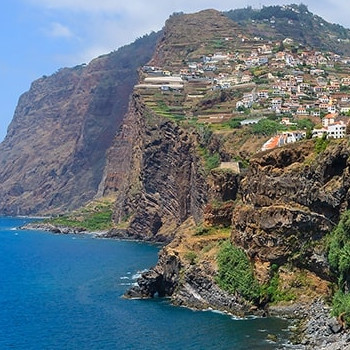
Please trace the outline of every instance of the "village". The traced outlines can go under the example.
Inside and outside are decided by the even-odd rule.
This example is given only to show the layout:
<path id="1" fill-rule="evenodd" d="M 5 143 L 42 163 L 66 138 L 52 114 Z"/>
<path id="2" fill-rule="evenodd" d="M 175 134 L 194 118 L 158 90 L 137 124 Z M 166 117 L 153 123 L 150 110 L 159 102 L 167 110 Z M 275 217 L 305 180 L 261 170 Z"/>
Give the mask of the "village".
<path id="1" fill-rule="evenodd" d="M 211 125 L 215 130 L 229 121 L 237 121 L 240 127 L 244 127 L 258 123 L 265 118 L 279 122 L 282 130 L 274 135 L 262 146 L 261 150 L 266 150 L 311 137 L 342 138 L 346 136 L 346 128 L 350 119 L 350 59 L 330 52 L 321 52 L 301 47 L 288 38 L 278 42 L 266 42 L 259 38 L 249 42 L 247 38 L 241 37 L 242 46 L 235 51 L 215 51 L 187 61 L 165 67 L 143 66 L 141 73 L 141 83 L 134 89 L 144 96 L 146 104 L 157 113 L 179 121 L 195 119 L 199 122 Z M 298 121 L 306 119 L 310 121 L 307 128 L 297 129 Z M 234 39 L 226 36 L 221 42 L 228 43 Z"/>

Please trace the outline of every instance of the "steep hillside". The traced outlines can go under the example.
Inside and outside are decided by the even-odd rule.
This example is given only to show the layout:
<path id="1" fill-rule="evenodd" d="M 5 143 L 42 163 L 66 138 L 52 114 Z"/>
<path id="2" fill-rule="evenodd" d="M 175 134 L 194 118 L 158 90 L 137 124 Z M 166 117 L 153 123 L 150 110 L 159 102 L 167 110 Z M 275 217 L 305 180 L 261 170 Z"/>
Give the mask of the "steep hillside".
<path id="1" fill-rule="evenodd" d="M 192 14 L 175 14 L 168 19 L 163 30 L 163 34 L 157 47 L 156 52 L 150 63 L 159 66 L 167 68 L 175 68 L 183 66 L 183 61 L 198 60 L 204 55 L 211 53 L 218 49 L 232 49 L 241 45 L 240 37 L 243 35 L 237 24 L 220 12 L 216 10 L 205 10 L 198 13 Z M 221 43 L 224 37 L 234 37 L 235 39 L 227 43 Z"/>
<path id="2" fill-rule="evenodd" d="M 331 24 L 320 17 L 311 13 L 305 5 L 265 6 L 261 10 L 256 10 L 249 7 L 242 9 L 233 10 L 226 12 L 227 16 L 239 24 L 244 30 L 252 35 L 272 40 L 283 40 L 286 38 L 291 38 L 297 43 L 311 47 L 334 52 L 341 54 L 350 55 L 350 30 L 343 27 L 337 24 Z"/>
<path id="3" fill-rule="evenodd" d="M 199 221 L 202 216 L 203 207 L 206 202 L 206 183 L 201 169 L 200 160 L 196 153 L 197 137 L 193 132 L 184 130 L 173 122 L 157 115 L 145 106 L 139 96 L 135 94 L 131 100 L 128 114 L 121 129 L 108 153 L 108 160 L 103 181 L 100 188 L 100 194 L 104 196 L 112 195 L 116 197 L 114 221 L 120 227 L 110 232 L 110 236 L 120 236 L 138 238 L 155 241 L 169 241 L 174 237 L 175 229 L 190 216 Z"/>
<path id="4" fill-rule="evenodd" d="M 0 212 L 4 214 L 31 214 L 64 211 L 75 208 L 85 203 L 95 195 L 102 177 L 105 161 L 105 152 L 110 146 L 116 131 L 120 125 L 127 110 L 129 96 L 138 78 L 137 68 L 149 60 L 153 52 L 158 35 L 152 34 L 140 39 L 133 43 L 107 55 L 97 58 L 87 65 L 61 69 L 52 76 L 40 78 L 32 84 L 30 90 L 21 96 L 6 137 L 0 147 Z"/>

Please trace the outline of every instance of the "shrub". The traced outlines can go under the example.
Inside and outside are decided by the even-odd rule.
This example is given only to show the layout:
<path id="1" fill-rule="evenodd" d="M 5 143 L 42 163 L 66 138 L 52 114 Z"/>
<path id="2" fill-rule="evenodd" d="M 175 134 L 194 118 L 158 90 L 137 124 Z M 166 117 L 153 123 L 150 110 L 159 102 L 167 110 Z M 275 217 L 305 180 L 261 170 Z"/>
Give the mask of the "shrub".
<path id="1" fill-rule="evenodd" d="M 190 251 L 186 252 L 184 256 L 187 261 L 192 265 L 194 265 L 196 262 L 197 258 L 197 254 L 193 251 Z"/>
<path id="2" fill-rule="evenodd" d="M 343 214 L 338 224 L 333 231 L 331 235 L 329 247 L 328 258 L 330 264 L 333 270 L 338 278 L 338 284 L 341 289 L 344 289 L 345 285 L 348 289 L 350 283 L 349 279 L 350 269 L 350 211 L 343 212 Z"/>
<path id="3" fill-rule="evenodd" d="M 63 226 L 75 228 L 82 228 L 88 231 L 96 231 L 107 230 L 113 227 L 112 217 L 113 213 L 112 204 L 110 203 L 105 203 L 99 204 L 100 203 L 92 205 L 91 207 L 88 206 L 76 211 L 69 215 L 60 216 L 56 218 L 46 220 L 45 222 L 55 225 L 59 226 Z"/>
<path id="4" fill-rule="evenodd" d="M 234 246 L 229 242 L 225 242 L 221 247 L 217 257 L 218 267 L 218 274 L 216 280 L 219 286 L 223 289 L 233 294 L 237 293 L 249 301 L 257 302 L 260 297 L 260 287 L 254 276 L 252 267 L 246 255 L 243 250 Z"/>
<path id="5" fill-rule="evenodd" d="M 328 259 L 332 269 L 338 279 L 338 285 L 339 289 L 334 295 L 332 303 L 333 309 L 332 311 L 334 315 L 339 316 L 343 314 L 346 322 L 350 325 L 350 293 L 348 293 L 350 285 L 350 210 L 344 212 L 338 224 L 333 231 L 330 238 L 329 245 Z"/>
<path id="6" fill-rule="evenodd" d="M 200 155 L 204 161 L 204 166 L 206 173 L 209 173 L 211 169 L 217 168 L 220 164 L 220 157 L 219 153 L 215 152 L 214 153 L 210 153 L 207 148 L 203 147 L 199 147 L 198 150 Z"/>
<path id="7" fill-rule="evenodd" d="M 314 148 L 316 153 L 318 154 L 324 152 L 326 149 L 329 143 L 329 141 L 326 134 L 324 134 L 322 138 L 318 138 L 315 140 L 315 144 Z"/>
<path id="8" fill-rule="evenodd" d="M 344 319 L 347 325 L 349 325 L 350 323 L 350 295 L 349 293 L 345 293 L 339 290 L 335 294 L 332 301 L 332 315 L 335 316 L 342 316 Z"/>
<path id="9" fill-rule="evenodd" d="M 257 123 L 252 126 L 252 132 L 255 134 L 259 135 L 270 136 L 275 134 L 280 130 L 285 130 L 285 127 L 277 122 L 272 120 L 266 119 L 262 119 Z"/>

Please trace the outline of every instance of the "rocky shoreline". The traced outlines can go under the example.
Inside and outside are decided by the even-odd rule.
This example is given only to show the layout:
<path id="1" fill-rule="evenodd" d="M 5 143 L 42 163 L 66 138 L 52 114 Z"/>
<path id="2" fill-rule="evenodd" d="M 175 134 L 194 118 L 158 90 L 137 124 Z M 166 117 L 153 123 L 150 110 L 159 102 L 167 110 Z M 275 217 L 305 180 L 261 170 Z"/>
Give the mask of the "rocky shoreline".
<path id="1" fill-rule="evenodd" d="M 71 227 L 67 226 L 55 225 L 48 223 L 37 222 L 33 222 L 20 227 L 20 229 L 25 230 L 35 230 L 49 232 L 57 234 L 92 234 L 96 236 L 103 236 L 107 235 L 107 231 L 92 232 L 88 231 L 84 228 L 80 227 Z"/>
<path id="2" fill-rule="evenodd" d="M 267 306 L 262 309 L 256 308 L 237 295 L 231 295 L 219 288 L 212 277 L 215 273 L 209 264 L 190 265 L 182 263 L 177 255 L 164 248 L 160 253 L 158 265 L 142 274 L 136 285 L 125 293 L 125 298 L 151 298 L 155 296 L 168 296 L 173 304 L 199 310 L 212 309 L 228 313 L 240 317 L 251 315 L 262 317 L 270 316 L 284 318 L 291 321 L 291 340 L 284 348 L 288 348 L 300 350 L 318 349 L 323 350 L 337 350 L 350 349 L 350 334 L 339 322 L 336 318 L 330 315 L 330 308 L 322 298 L 306 303 L 288 303 L 276 306 Z"/>
<path id="3" fill-rule="evenodd" d="M 182 261 L 177 253 L 164 246 L 160 253 L 157 265 L 142 274 L 136 285 L 127 291 L 124 296 L 131 299 L 136 298 L 170 297 L 172 303 L 177 306 L 181 306 L 199 310 L 211 309 L 220 311 L 240 317 L 251 315 L 262 317 L 268 316 L 285 318 L 291 320 L 291 340 L 285 348 L 305 350 L 313 349 L 326 350 L 350 350 L 350 334 L 339 322 L 336 318 L 330 315 L 330 308 L 321 298 L 309 303 L 292 303 L 275 306 L 267 306 L 262 309 L 257 308 L 248 303 L 238 295 L 232 295 L 220 289 L 213 279 L 215 272 L 210 264 L 205 262 L 191 265 Z M 25 225 L 20 229 L 38 230 L 60 234 L 93 234 L 99 237 L 116 238 L 115 234 L 110 236 L 107 232 L 89 232 L 82 228 L 76 227 L 58 226 L 47 223 L 34 222 Z"/>

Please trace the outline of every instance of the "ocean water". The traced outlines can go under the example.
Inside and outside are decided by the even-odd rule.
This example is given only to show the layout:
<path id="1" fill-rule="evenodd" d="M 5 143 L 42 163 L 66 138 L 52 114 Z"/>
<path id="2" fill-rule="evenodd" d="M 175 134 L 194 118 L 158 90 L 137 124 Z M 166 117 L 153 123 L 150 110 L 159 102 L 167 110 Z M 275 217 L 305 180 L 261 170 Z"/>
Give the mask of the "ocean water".
<path id="1" fill-rule="evenodd" d="M 274 318 L 266 318 L 235 319 L 230 316 L 208 311 L 196 311 L 172 306 L 166 299 L 143 300 L 127 300 L 122 298 L 123 293 L 135 280 L 140 272 L 156 263 L 159 247 L 135 242 L 96 239 L 88 235 L 58 235 L 34 231 L 20 231 L 15 228 L 25 223 L 29 219 L 0 217 L 0 349 L 35 350 L 47 349 L 54 350 L 102 350 L 106 349 L 129 350 L 161 350 L 245 349 L 276 349 L 287 336 L 288 322 Z M 276 334 L 279 340 L 278 344 L 267 341 L 267 334 Z"/>

